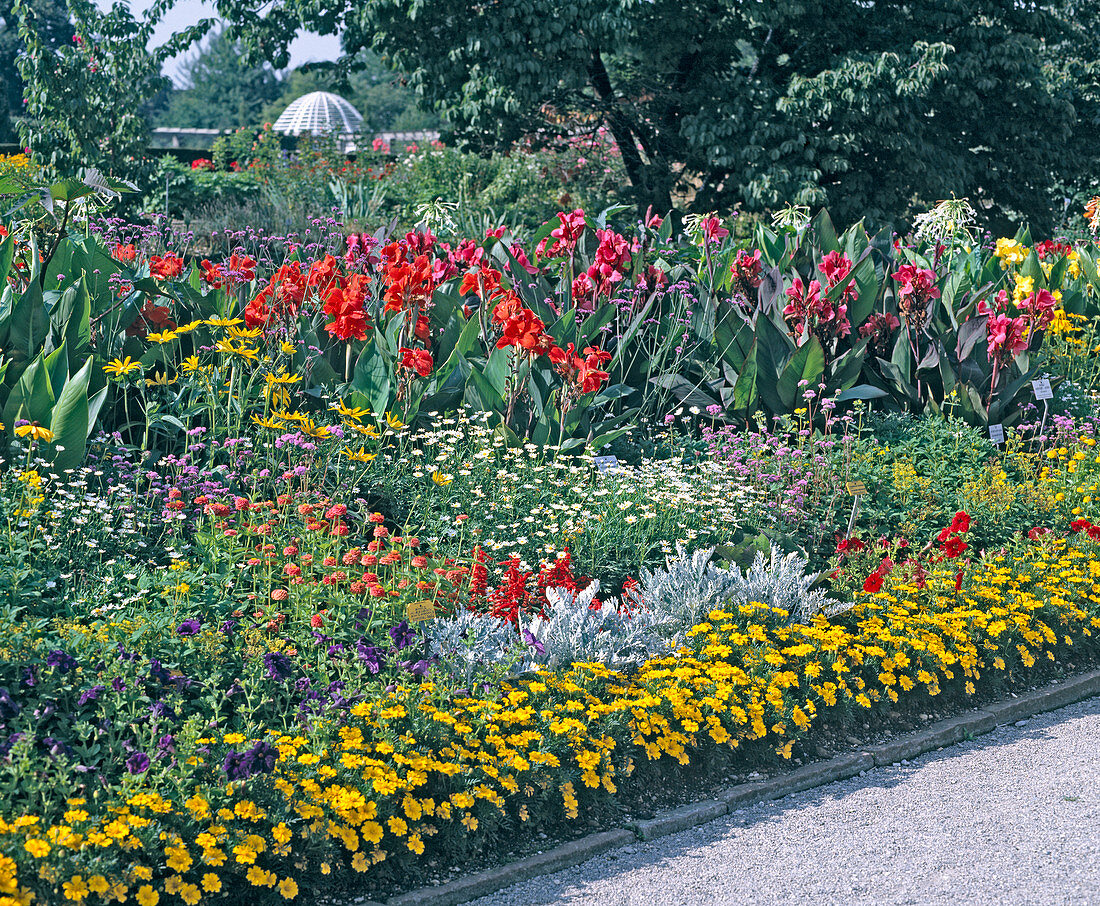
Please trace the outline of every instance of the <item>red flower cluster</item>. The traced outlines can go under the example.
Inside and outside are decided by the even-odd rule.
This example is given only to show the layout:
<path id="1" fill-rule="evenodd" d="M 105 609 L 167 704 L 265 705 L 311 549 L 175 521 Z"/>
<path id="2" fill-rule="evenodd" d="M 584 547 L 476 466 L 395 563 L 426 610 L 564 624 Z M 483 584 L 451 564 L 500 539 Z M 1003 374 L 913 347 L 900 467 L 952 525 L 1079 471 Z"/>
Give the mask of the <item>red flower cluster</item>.
<path id="1" fill-rule="evenodd" d="M 269 282 L 267 287 L 257 294 L 246 306 L 244 314 L 247 328 L 268 327 L 273 320 L 277 322 L 288 322 L 296 318 L 304 300 L 307 288 L 306 279 L 298 262 L 293 261 L 279 267 Z"/>
<path id="2" fill-rule="evenodd" d="M 1100 526 L 1094 525 L 1088 519 L 1080 518 L 1070 523 L 1070 528 L 1073 533 L 1085 532 L 1090 539 L 1095 540 L 1100 540 Z"/>
<path id="3" fill-rule="evenodd" d="M 220 265 L 215 265 L 205 258 L 201 262 L 201 277 L 204 282 L 216 288 L 251 282 L 255 277 L 256 262 L 253 258 L 233 253 L 228 261 Z"/>
<path id="4" fill-rule="evenodd" d="M 940 291 L 935 285 L 935 275 L 932 270 L 919 268 L 911 264 L 899 267 L 892 278 L 901 285 L 897 293 L 897 304 L 902 317 L 911 328 L 918 328 L 923 325 L 928 316 L 928 309 L 931 302 L 940 296 Z"/>
<path id="5" fill-rule="evenodd" d="M 583 357 L 575 353 L 574 344 L 570 343 L 565 350 L 555 346 L 549 351 L 549 358 L 564 381 L 575 393 L 580 394 L 598 391 L 603 382 L 609 378 L 609 374 L 598 369 L 611 360 L 611 354 L 603 350 L 587 346 L 583 351 Z"/>
<path id="6" fill-rule="evenodd" d="M 969 547 L 964 540 L 959 536 L 968 532 L 970 525 L 970 516 L 964 512 L 957 512 L 953 518 L 951 524 L 942 530 L 937 537 L 937 541 L 940 545 L 943 558 L 954 559 L 960 556 Z"/>
<path id="7" fill-rule="evenodd" d="M 580 237 L 586 226 L 584 213 L 582 209 L 577 209 L 568 214 L 560 211 L 557 215 L 561 225 L 551 231 L 550 237 L 540 241 L 536 247 L 536 255 L 540 258 L 556 258 L 571 255 L 575 249 Z M 548 246 L 548 238 L 552 238 L 554 242 Z"/>
<path id="8" fill-rule="evenodd" d="M 352 274 L 344 280 L 332 280 L 324 297 L 323 312 L 334 319 L 325 326 L 325 330 L 339 339 L 346 341 L 351 339 L 366 340 L 366 332 L 370 326 L 364 307 L 368 294 L 369 278 L 361 274 Z"/>
<path id="9" fill-rule="evenodd" d="M 624 279 L 624 272 L 631 262 L 631 249 L 626 239 L 612 230 L 600 229 L 596 231 L 600 242 L 593 262 L 587 270 L 575 278 L 572 285 L 572 297 L 576 300 L 590 300 L 592 307 L 599 295 L 608 295 L 613 287 Z"/>
<path id="10" fill-rule="evenodd" d="M 744 303 L 750 301 L 753 297 L 753 292 L 760 286 L 762 269 L 761 262 L 761 251 L 757 249 L 750 254 L 747 250 L 739 250 L 730 268 L 732 280 L 731 291 L 734 298 Z"/>
<path id="11" fill-rule="evenodd" d="M 121 263 L 129 263 L 134 261 L 137 256 L 137 250 L 132 242 L 127 244 L 116 244 L 112 252 L 112 256 Z"/>
<path id="12" fill-rule="evenodd" d="M 152 256 L 149 263 L 150 267 L 150 275 L 157 279 L 173 279 L 179 277 L 182 273 L 184 264 L 183 260 L 169 251 L 165 256 Z"/>
<path id="13" fill-rule="evenodd" d="M 151 326 L 156 332 L 176 329 L 177 323 L 171 316 L 170 309 L 166 306 L 158 306 L 151 300 L 147 299 L 138 315 L 125 332 L 126 336 L 135 336 L 144 338 Z"/>
<path id="14" fill-rule="evenodd" d="M 384 295 L 384 312 L 399 312 L 410 311 L 429 301 L 435 288 L 431 259 L 427 253 L 418 254 L 411 262 L 407 260 L 408 246 L 404 244 L 394 243 L 383 248 L 381 253 L 384 261 L 383 278 L 386 288 Z"/>
<path id="15" fill-rule="evenodd" d="M 431 373 L 433 366 L 433 357 L 427 349 L 414 349 L 403 347 L 398 351 L 401 357 L 399 367 L 412 370 L 422 377 L 426 377 Z"/>
<path id="16" fill-rule="evenodd" d="M 545 592 L 550 588 L 562 588 L 575 595 L 593 581 L 588 577 L 574 575 L 568 550 L 552 564 L 543 565 L 536 575 L 532 570 L 521 570 L 519 558 L 515 556 L 499 564 L 506 567 L 501 583 L 488 593 L 489 614 L 518 626 L 520 613 L 544 614 L 550 605 Z M 597 610 L 601 605 L 597 598 L 589 606 Z M 529 586 L 534 575 L 534 590 Z M 484 562 L 482 554 L 478 564 Z"/>

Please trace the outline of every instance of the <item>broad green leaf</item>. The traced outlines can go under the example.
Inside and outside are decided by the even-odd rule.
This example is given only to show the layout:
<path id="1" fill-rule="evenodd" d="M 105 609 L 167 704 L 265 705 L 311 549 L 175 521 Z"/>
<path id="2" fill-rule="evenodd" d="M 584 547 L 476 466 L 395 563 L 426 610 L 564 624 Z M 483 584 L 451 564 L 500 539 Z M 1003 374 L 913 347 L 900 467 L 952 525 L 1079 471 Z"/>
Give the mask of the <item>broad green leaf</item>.
<path id="1" fill-rule="evenodd" d="M 53 444 L 55 450 L 53 464 L 60 473 L 78 466 L 83 458 L 90 420 L 88 390 L 91 367 L 94 359 L 89 357 L 82 367 L 65 385 L 58 397 L 51 414 L 50 429 L 54 435 Z"/>
<path id="2" fill-rule="evenodd" d="M 789 411 L 801 405 L 802 380 L 808 382 L 806 386 L 812 387 L 816 391 L 824 369 L 824 352 L 816 336 L 812 336 L 809 340 L 797 349 L 785 367 L 777 385 L 777 394 Z"/>

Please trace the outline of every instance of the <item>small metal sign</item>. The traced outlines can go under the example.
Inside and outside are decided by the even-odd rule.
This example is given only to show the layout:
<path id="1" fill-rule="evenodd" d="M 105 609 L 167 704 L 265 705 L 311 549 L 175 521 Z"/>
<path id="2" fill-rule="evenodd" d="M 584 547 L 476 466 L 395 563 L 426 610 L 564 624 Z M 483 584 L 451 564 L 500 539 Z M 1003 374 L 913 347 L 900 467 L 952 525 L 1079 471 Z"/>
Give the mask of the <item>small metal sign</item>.
<path id="1" fill-rule="evenodd" d="M 1053 393 L 1049 378 L 1045 377 L 1031 381 L 1035 398 L 1038 401 L 1053 399 Z"/>
<path id="2" fill-rule="evenodd" d="M 405 619 L 410 623 L 422 622 L 436 618 L 436 608 L 434 602 L 427 600 L 421 600 L 408 603 Z"/>
<path id="3" fill-rule="evenodd" d="M 603 456 L 595 456 L 593 460 L 599 473 L 603 473 L 617 471 L 621 468 L 617 457 L 613 455 L 605 455 Z"/>
<path id="4" fill-rule="evenodd" d="M 1003 424 L 989 424 L 989 439 L 996 444 L 1002 444 L 1005 440 Z"/>
<path id="5" fill-rule="evenodd" d="M 867 491 L 865 484 L 861 481 L 850 481 L 846 483 L 847 492 L 851 495 L 855 496 L 866 495 Z"/>

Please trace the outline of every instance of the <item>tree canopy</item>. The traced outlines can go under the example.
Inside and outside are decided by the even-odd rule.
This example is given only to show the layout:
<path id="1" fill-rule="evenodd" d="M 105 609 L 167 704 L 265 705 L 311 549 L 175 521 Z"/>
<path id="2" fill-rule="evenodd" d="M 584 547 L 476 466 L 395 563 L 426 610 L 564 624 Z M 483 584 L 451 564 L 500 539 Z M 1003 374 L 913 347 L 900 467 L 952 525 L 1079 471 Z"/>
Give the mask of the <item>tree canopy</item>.
<path id="1" fill-rule="evenodd" d="M 1015 0 L 912 2 L 897 0 L 776 0 L 766 3 L 726 0 L 488 0 L 278 0 L 262 17 L 248 0 L 217 0 L 217 7 L 252 54 L 280 65 L 290 40 L 302 28 L 341 35 L 349 66 L 363 49 L 371 48 L 407 76 L 423 105 L 440 113 L 457 141 L 484 149 L 507 147 L 521 137 L 550 143 L 604 125 L 617 140 L 637 203 L 664 208 L 690 197 L 694 207 L 768 208 L 791 202 L 827 205 L 843 218 L 867 216 L 882 222 L 951 194 L 968 195 L 978 207 L 1048 225 L 1052 216 L 1051 186 L 1061 178 L 1095 169 L 1097 153 L 1081 132 L 1088 94 L 1071 74 L 1083 72 L 1097 41 L 1086 29 L 1087 5 L 1061 0 L 1022 4 Z"/>
<path id="2" fill-rule="evenodd" d="M 266 62 L 247 66 L 242 60 L 239 46 L 222 31 L 216 31 L 178 68 L 184 85 L 168 94 L 167 103 L 156 115 L 157 124 L 185 128 L 231 129 L 239 126 L 259 124 L 262 109 L 278 97 L 281 90 L 279 74 Z"/>
<path id="3" fill-rule="evenodd" d="M 23 115 L 23 102 L 24 84 L 17 67 L 17 59 L 24 51 L 24 43 L 19 34 L 18 17 L 15 11 L 15 0 L 0 0 L 0 143 L 16 142 L 17 138 L 16 120 Z M 55 49 L 71 45 L 74 32 L 65 0 L 32 0 L 28 5 L 35 10 L 42 42 Z"/>

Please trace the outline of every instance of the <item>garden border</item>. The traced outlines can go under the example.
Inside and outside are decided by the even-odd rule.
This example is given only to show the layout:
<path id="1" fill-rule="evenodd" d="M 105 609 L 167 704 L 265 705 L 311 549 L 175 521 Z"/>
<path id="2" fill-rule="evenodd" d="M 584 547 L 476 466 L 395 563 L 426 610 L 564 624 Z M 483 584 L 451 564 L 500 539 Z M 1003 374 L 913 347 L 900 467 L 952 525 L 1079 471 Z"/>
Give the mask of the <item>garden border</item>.
<path id="1" fill-rule="evenodd" d="M 872 768 L 898 763 L 1044 712 L 1051 711 L 1100 694 L 1100 668 L 1066 679 L 1053 681 L 1045 687 L 989 704 L 976 710 L 941 720 L 888 742 L 867 747 L 799 768 L 771 779 L 740 784 L 725 790 L 716 798 L 664 810 L 652 819 L 633 821 L 625 828 L 593 833 L 550 850 L 439 885 L 418 889 L 386 899 L 385 906 L 456 906 L 517 883 L 572 867 L 614 848 L 661 837 L 713 821 L 737 809 L 758 802 L 779 799 L 787 795 L 848 778 Z M 349 899 L 345 902 L 366 906 L 383 906 L 378 902 Z"/>

